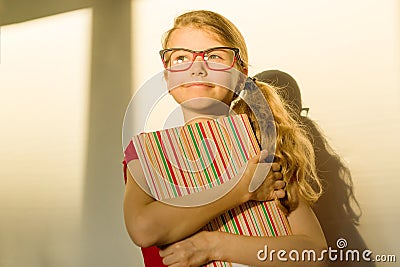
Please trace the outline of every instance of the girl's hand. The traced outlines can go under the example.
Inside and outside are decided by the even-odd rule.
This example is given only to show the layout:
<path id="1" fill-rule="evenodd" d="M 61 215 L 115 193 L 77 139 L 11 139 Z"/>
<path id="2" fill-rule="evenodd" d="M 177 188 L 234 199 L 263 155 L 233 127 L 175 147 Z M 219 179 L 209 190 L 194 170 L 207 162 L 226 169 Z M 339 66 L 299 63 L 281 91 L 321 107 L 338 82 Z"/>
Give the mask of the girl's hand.
<path id="1" fill-rule="evenodd" d="M 163 264 L 172 267 L 196 267 L 204 265 L 213 260 L 213 256 L 212 253 L 215 249 L 216 244 L 214 236 L 216 236 L 215 232 L 202 231 L 197 233 L 192 236 L 168 246 L 164 249 L 160 250 L 160 255 L 163 259 Z"/>
<path id="2" fill-rule="evenodd" d="M 247 166 L 242 178 L 246 180 L 250 180 L 249 187 L 249 199 L 256 201 L 265 201 L 272 200 L 278 198 L 284 198 L 286 194 L 285 188 L 286 184 L 283 180 L 283 176 L 281 172 L 281 164 L 274 162 L 270 167 L 269 172 L 265 174 L 266 170 L 269 166 L 269 163 L 261 163 L 266 156 L 261 153 L 252 158 L 248 161 Z"/>

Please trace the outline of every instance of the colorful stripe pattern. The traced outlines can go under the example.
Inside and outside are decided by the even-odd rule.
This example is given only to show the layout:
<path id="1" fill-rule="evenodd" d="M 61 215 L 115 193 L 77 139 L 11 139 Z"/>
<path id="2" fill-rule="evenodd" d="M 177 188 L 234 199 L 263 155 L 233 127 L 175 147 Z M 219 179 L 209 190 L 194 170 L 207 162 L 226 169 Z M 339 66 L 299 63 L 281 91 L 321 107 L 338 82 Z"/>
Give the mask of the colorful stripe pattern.
<path id="1" fill-rule="evenodd" d="M 246 114 L 241 114 L 220 119 L 201 122 L 155 132 L 143 133 L 132 138 L 151 193 L 158 200 L 174 198 L 197 192 L 220 185 L 234 177 L 242 166 L 246 164 L 247 160 L 259 152 L 259 147 Z"/>
<path id="2" fill-rule="evenodd" d="M 230 210 L 216 218 L 204 227 L 203 230 L 210 231 L 219 231 L 248 236 L 285 236 L 291 234 L 291 230 L 287 219 L 283 212 L 280 209 L 275 201 L 257 202 L 250 201 L 242 205 Z M 229 267 L 233 265 L 227 262 L 215 261 L 207 265 L 207 267 Z"/>
<path id="3" fill-rule="evenodd" d="M 133 141 L 150 190 L 154 197 L 159 200 L 183 196 L 222 184 L 236 175 L 239 170 L 248 160 L 259 152 L 259 146 L 246 115 L 242 114 L 217 120 L 213 120 L 150 133 L 146 133 L 133 137 Z M 212 231 L 221 231 L 235 234 L 251 236 L 281 236 L 290 235 L 291 231 L 286 217 L 274 200 L 267 202 L 249 202 L 230 210 L 216 218 L 204 227 L 203 230 Z M 215 261 L 205 266 L 210 267 L 227 267 L 233 265 L 227 262 Z"/>

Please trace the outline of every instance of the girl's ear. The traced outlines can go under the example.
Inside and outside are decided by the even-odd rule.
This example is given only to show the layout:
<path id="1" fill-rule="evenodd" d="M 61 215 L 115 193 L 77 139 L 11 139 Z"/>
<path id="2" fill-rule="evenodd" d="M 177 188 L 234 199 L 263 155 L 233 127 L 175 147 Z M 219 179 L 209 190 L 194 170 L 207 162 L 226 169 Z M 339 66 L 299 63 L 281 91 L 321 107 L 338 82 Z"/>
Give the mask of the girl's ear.
<path id="1" fill-rule="evenodd" d="M 248 69 L 245 67 L 243 67 L 243 72 L 247 77 L 248 73 Z"/>

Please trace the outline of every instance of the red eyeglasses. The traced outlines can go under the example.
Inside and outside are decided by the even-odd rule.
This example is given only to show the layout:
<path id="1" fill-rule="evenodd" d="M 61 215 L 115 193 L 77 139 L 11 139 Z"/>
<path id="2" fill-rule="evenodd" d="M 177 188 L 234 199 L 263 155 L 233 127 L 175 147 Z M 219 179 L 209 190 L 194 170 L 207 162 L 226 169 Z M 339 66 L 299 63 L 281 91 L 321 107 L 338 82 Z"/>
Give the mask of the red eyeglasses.
<path id="1" fill-rule="evenodd" d="M 241 61 L 238 48 L 226 47 L 215 47 L 206 50 L 200 51 L 194 51 L 189 49 L 183 48 L 174 48 L 164 49 L 159 52 L 165 68 L 169 71 L 174 72 L 185 71 L 191 68 L 197 56 L 201 56 L 206 65 L 208 69 L 218 71 L 222 71 L 230 69 L 233 67 L 236 61 L 240 62 L 241 66 L 244 63 Z"/>

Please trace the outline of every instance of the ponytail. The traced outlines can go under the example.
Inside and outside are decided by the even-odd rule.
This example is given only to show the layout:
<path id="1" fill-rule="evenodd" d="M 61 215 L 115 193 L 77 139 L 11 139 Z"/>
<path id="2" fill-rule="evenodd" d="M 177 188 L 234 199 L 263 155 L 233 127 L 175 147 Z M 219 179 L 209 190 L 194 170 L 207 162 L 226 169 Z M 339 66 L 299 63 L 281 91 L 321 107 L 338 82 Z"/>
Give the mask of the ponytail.
<path id="1" fill-rule="evenodd" d="M 304 126 L 300 124 L 290 115 L 289 106 L 282 102 L 275 88 L 262 82 L 254 81 L 258 88 L 255 90 L 260 90 L 264 96 L 272 112 L 272 116 L 267 107 L 256 107 L 261 109 L 262 119 L 257 121 L 255 115 L 243 99 L 239 97 L 234 101 L 232 110 L 239 114 L 247 114 L 252 125 L 257 139 L 263 148 L 271 151 L 275 150 L 274 161 L 280 163 L 282 167 L 283 178 L 286 183 L 286 197 L 280 200 L 283 210 L 289 213 L 297 207 L 300 196 L 310 204 L 315 203 L 322 193 L 322 186 L 317 174 L 315 164 L 315 157 L 313 147 L 307 136 Z M 268 134 L 262 138 L 262 134 L 260 128 L 269 129 L 268 127 L 275 127 L 276 131 L 276 143 L 268 142 L 269 138 Z M 262 122 L 264 127 L 259 127 Z"/>

